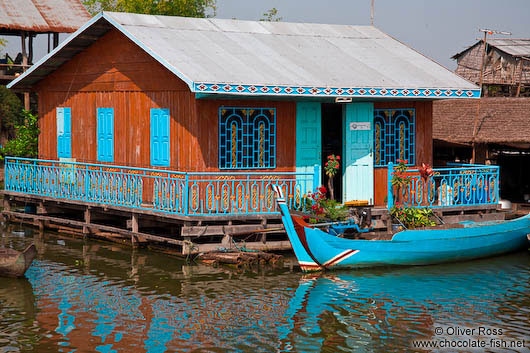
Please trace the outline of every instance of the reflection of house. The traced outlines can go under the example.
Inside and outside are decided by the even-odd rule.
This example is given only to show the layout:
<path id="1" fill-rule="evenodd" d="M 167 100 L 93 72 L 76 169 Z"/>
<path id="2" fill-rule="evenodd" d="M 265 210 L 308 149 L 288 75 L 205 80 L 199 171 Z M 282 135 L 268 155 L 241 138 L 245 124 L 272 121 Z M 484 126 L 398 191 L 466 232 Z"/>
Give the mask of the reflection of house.
<path id="1" fill-rule="evenodd" d="M 484 64 L 483 83 L 485 85 L 484 96 L 530 96 L 530 39 L 488 39 Z M 455 54 L 452 58 L 457 60 L 458 66 L 455 72 L 459 75 L 477 84 L 480 82 L 480 68 L 484 51 L 484 45 L 482 39 L 463 51 Z"/>
<path id="2" fill-rule="evenodd" d="M 476 163 L 492 163 L 500 166 L 501 180 L 500 191 L 501 197 L 516 201 L 523 201 L 524 195 L 530 193 L 530 184 L 528 176 L 530 171 L 530 98 L 487 97 L 481 98 L 476 140 Z M 456 159 L 469 161 L 472 153 L 471 145 L 477 106 L 477 101 L 463 101 L 446 100 L 433 103 L 433 121 L 434 157 L 435 163 L 452 162 Z"/>

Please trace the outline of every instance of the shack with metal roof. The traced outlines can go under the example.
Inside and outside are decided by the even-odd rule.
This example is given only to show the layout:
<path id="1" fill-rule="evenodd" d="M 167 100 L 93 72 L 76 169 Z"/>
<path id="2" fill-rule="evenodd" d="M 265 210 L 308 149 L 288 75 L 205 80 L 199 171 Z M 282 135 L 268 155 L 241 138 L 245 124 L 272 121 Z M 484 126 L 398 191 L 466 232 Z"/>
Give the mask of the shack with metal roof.
<path id="1" fill-rule="evenodd" d="M 8 87 L 17 90 L 33 90 L 39 95 L 39 159 L 35 172 L 40 177 L 36 193 L 118 206 L 152 210 L 182 217 L 245 217 L 277 215 L 270 186 L 273 182 L 282 185 L 292 208 L 301 210 L 307 205 L 303 197 L 320 185 L 328 185 L 323 168 L 329 155 L 340 156 L 340 167 L 334 181 L 335 197 L 342 202 L 354 201 L 384 208 L 389 205 L 389 164 L 404 159 L 410 168 L 432 163 L 432 102 L 440 98 L 467 99 L 480 97 L 480 88 L 372 26 L 360 26 L 186 18 L 105 12 L 96 16 Z M 55 170 L 63 170 L 71 178 L 64 182 Z M 41 182 L 58 186 L 41 190 Z M 427 203 L 416 197 L 412 207 Z M 435 204 L 438 197 L 433 194 L 428 202 Z M 491 198 L 483 198 L 482 203 L 491 203 Z"/>

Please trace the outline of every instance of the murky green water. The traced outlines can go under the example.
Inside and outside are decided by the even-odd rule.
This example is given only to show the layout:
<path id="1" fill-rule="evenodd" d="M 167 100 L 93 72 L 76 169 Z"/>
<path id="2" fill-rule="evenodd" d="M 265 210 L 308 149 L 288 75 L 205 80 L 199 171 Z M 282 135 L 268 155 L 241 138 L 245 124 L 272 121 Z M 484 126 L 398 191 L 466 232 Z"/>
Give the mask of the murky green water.
<path id="1" fill-rule="evenodd" d="M 0 352 L 166 352 L 199 351 L 203 352 L 350 351 L 382 352 L 395 351 L 423 351 L 414 347 L 414 341 L 425 340 L 456 342 L 486 341 L 490 344 L 512 344 L 523 341 L 524 346 L 510 351 L 529 351 L 530 343 L 530 254 L 526 252 L 485 260 L 452 265 L 355 271 L 308 275 L 288 269 L 258 269 L 244 272 L 193 265 L 165 255 L 101 243 L 64 238 L 48 234 L 41 238 L 30 230 L 14 232 L 10 230 L 2 233 L 0 244 L 21 249 L 34 240 L 40 253 L 26 275 L 27 279 L 0 279 Z M 456 338 L 457 329 L 476 330 Z M 503 332 L 478 332 L 481 328 Z M 477 350 L 505 351 L 489 348 Z M 448 351 L 461 351 L 454 347 Z"/>

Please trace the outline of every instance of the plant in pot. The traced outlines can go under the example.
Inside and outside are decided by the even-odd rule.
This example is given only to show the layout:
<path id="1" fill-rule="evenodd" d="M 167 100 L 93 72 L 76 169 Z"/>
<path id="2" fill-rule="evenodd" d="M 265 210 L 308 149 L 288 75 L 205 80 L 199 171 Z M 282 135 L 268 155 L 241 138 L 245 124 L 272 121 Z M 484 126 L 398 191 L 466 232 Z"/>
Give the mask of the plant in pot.
<path id="1" fill-rule="evenodd" d="M 328 187 L 330 194 L 330 199 L 334 201 L 334 195 L 333 180 L 339 169 L 340 165 L 340 156 L 332 154 L 327 157 L 327 161 L 325 164 L 324 168 L 325 172 L 328 177 Z"/>
<path id="2" fill-rule="evenodd" d="M 397 205 L 403 201 L 403 194 L 404 188 L 410 185 L 412 181 L 410 176 L 406 175 L 408 169 L 407 165 L 409 160 L 404 160 L 398 159 L 393 171 L 391 174 L 392 176 L 391 183 L 393 187 L 394 199 Z"/>

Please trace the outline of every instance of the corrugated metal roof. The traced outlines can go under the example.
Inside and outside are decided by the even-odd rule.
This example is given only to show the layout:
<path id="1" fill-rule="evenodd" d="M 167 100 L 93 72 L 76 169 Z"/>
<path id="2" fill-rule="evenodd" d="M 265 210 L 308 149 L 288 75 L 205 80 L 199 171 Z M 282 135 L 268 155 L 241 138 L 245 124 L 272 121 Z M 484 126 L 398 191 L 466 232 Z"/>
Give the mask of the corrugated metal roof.
<path id="1" fill-rule="evenodd" d="M 530 56 L 530 39 L 492 39 L 487 41 L 488 44 L 497 48 L 511 55 L 516 56 Z"/>
<path id="2" fill-rule="evenodd" d="M 303 87 L 307 94 L 347 95 L 348 87 L 355 87 L 355 92 L 375 96 L 387 95 L 421 97 L 431 96 L 435 98 L 443 96 L 465 97 L 460 90 L 467 90 L 467 96 L 478 96 L 478 87 L 455 74 L 372 26 L 358 26 L 276 22 L 262 22 L 216 19 L 205 19 L 159 16 L 107 12 L 100 15 L 101 21 L 106 21 L 117 28 L 189 85 L 192 91 L 214 93 L 269 93 L 286 94 L 294 89 Z M 16 88 L 35 81 L 42 76 L 42 72 L 31 79 L 32 71 L 37 69 L 39 63 L 11 84 Z M 91 26 L 101 28 L 101 24 L 93 25 L 99 18 L 86 25 L 82 30 L 91 31 Z M 74 51 L 68 51 L 60 55 L 74 55 Z M 52 58 L 62 47 L 49 54 Z M 72 36 L 71 41 L 80 34 L 81 30 Z M 222 84 L 223 90 L 216 91 Z M 317 88 L 309 93 L 310 87 Z M 335 88 L 331 92 L 326 87 Z"/>
<path id="3" fill-rule="evenodd" d="M 83 5 L 80 0 L 0 0 L 0 30 L 21 30 L 35 32 L 55 32 L 68 33 L 73 32 L 79 28 L 84 22 L 88 21 L 91 17 Z"/>
<path id="4" fill-rule="evenodd" d="M 526 57 L 530 57 L 530 39 L 488 39 L 486 43 L 490 46 L 495 47 L 504 52 L 513 56 L 519 57 L 523 56 Z M 463 54 L 469 50 L 477 45 L 482 44 L 483 40 L 478 41 L 464 50 L 452 56 L 453 59 L 457 59 Z"/>

